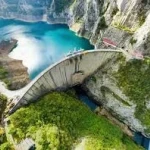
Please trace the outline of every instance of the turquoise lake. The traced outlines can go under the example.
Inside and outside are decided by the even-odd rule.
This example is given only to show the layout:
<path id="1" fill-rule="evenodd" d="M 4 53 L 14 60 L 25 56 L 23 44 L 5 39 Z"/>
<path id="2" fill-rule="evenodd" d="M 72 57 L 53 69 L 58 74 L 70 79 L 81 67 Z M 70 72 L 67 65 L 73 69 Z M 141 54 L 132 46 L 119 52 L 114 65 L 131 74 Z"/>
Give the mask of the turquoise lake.
<path id="1" fill-rule="evenodd" d="M 32 79 L 37 76 L 40 72 L 47 68 L 48 66 L 66 56 L 67 53 L 76 49 L 78 50 L 82 48 L 83 49 L 87 50 L 95 48 L 89 43 L 89 41 L 84 38 L 78 37 L 74 32 L 70 31 L 67 25 L 57 24 L 59 25 L 51 25 L 44 22 L 40 22 L 32 23 L 15 20 L 10 20 L 0 19 L 0 40 L 4 39 L 13 38 L 17 39 L 18 41 L 18 45 L 9 55 L 10 57 L 15 59 L 22 60 L 24 65 L 24 66 L 28 67 L 28 72 L 30 76 L 31 80 Z"/>

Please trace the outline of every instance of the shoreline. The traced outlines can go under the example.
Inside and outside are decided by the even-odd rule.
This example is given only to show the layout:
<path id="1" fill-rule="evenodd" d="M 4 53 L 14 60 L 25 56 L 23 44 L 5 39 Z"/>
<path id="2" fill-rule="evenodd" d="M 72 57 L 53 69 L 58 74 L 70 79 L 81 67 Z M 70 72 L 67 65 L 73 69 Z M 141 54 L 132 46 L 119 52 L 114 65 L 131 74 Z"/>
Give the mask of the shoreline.
<path id="1" fill-rule="evenodd" d="M 87 39 L 90 43 L 90 44 L 94 46 L 94 50 L 96 47 L 97 46 L 90 41 L 92 40 L 90 40 L 86 37 L 79 35 L 78 32 L 75 27 L 71 27 L 71 26 L 75 26 L 75 24 L 72 24 L 72 25 L 66 22 L 60 22 L 58 21 L 54 22 L 47 19 L 48 20 L 36 19 L 35 20 L 29 19 L 25 19 L 13 17 L 4 17 L 0 16 L 0 19 L 3 19 L 10 20 L 8 19 L 12 20 L 21 21 L 29 23 L 35 23 L 42 22 L 46 23 L 50 25 L 58 25 L 56 24 L 60 25 L 58 24 L 63 25 L 67 25 L 70 31 L 73 31 L 75 34 L 76 35 L 79 37 Z"/>
<path id="2" fill-rule="evenodd" d="M 29 75 L 27 69 L 28 68 L 24 66 L 21 60 L 17 60 L 9 57 L 9 53 L 17 46 L 17 43 L 18 41 L 14 39 L 9 39 L 11 40 L 2 40 L 0 43 L 0 71 L 1 75 L 0 77 L 1 81 L 3 81 L 7 86 L 9 90 L 17 90 L 22 88 L 27 84 L 29 83 L 30 79 L 29 80 Z"/>
<path id="3" fill-rule="evenodd" d="M 36 23 L 41 22 L 45 23 L 49 25 L 60 25 L 58 24 L 66 25 L 70 31 L 74 32 L 76 36 L 87 39 L 88 40 L 89 40 L 89 43 L 94 46 L 94 50 L 95 49 L 95 45 L 93 45 L 89 39 L 84 37 L 79 35 L 74 29 L 73 31 L 73 27 L 72 29 L 69 24 L 65 22 L 59 22 L 57 21 L 55 22 L 47 20 L 37 19 L 38 18 L 34 19 L 30 20 L 32 19 L 25 19 L 13 17 L 4 17 L 0 16 L 0 19 L 6 20 L 10 20 L 21 21 L 27 23 Z M 17 63 L 21 63 L 21 65 L 25 68 L 28 75 L 28 79 L 30 77 L 27 70 L 29 69 L 27 67 L 23 65 L 22 60 L 14 59 L 10 57 L 9 58 L 9 53 L 11 52 L 9 52 L 6 57 L 6 59 L 8 59 L 15 62 L 15 63 L 19 62 Z M 20 88 L 14 89 L 13 90 L 6 87 L 6 83 L 4 82 L 0 79 L 0 83 L 1 81 L 5 86 L 6 89 L 12 91 L 18 90 L 23 88 L 27 86 L 30 82 L 29 82 Z M 13 51 L 14 47 L 13 49 L 11 51 Z M 0 91 L 1 93 L 1 88 Z M 5 61 L 5 57 L 4 60 Z M 0 60 L 1 62 L 1 58 Z M 11 63 L 10 61 L 9 63 Z M 32 81 L 31 79 L 30 81 Z"/>

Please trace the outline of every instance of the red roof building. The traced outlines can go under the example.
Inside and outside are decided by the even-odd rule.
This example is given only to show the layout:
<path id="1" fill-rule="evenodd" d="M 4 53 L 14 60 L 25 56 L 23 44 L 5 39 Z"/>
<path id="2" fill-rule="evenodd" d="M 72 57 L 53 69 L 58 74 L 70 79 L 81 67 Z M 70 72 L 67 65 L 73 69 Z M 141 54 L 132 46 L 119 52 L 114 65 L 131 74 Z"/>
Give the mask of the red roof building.
<path id="1" fill-rule="evenodd" d="M 103 38 L 103 43 L 107 46 L 111 46 L 115 48 L 117 47 L 117 44 L 112 41 L 111 40 L 107 38 Z"/>

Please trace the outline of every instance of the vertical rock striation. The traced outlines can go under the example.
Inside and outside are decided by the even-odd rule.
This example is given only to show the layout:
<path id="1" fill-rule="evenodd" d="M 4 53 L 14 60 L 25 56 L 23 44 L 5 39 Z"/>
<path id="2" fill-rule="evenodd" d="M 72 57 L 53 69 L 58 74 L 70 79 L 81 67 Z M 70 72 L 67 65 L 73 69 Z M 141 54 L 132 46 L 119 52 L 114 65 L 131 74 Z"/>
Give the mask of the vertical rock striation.
<path id="1" fill-rule="evenodd" d="M 148 43 L 150 36 L 149 34 L 150 30 L 150 25 L 149 21 L 150 15 L 150 10 L 149 12 L 150 5 L 149 0 L 111 0 L 113 1 L 107 0 L 56 0 L 0 0 L 1 5 L 0 10 L 0 16 L 6 18 L 14 18 L 29 21 L 46 21 L 50 23 L 63 23 L 68 24 L 70 28 L 76 32 L 81 36 L 88 38 L 96 47 L 103 47 L 101 42 L 102 37 L 109 37 L 118 44 L 118 46 L 133 50 L 133 49 L 137 49 L 145 54 L 149 54 L 150 49 Z M 134 38 L 136 42 L 132 43 L 130 40 Z"/>

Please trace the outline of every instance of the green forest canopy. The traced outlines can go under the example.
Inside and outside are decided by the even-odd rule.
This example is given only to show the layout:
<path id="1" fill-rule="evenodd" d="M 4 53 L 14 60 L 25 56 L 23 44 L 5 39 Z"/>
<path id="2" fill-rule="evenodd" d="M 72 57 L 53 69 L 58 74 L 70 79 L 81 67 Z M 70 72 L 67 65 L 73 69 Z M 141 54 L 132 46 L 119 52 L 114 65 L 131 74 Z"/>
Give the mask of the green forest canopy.
<path id="1" fill-rule="evenodd" d="M 7 99 L 4 95 L 0 94 L 0 150 L 13 150 L 11 146 L 7 141 L 6 134 L 5 136 L 5 131 L 1 123 L 2 121 L 2 115 L 4 112 L 4 111 L 6 108 Z"/>
<path id="2" fill-rule="evenodd" d="M 88 150 L 95 150 L 113 150 L 111 149 L 120 150 L 134 150 L 132 149 L 138 150 L 143 149 L 136 145 L 133 141 L 123 134 L 121 130 L 117 127 L 113 125 L 107 120 L 103 116 L 98 116 L 92 112 L 88 107 L 83 104 L 73 96 L 63 93 L 54 92 L 43 97 L 36 103 L 31 104 L 29 107 L 22 108 L 20 109 L 10 117 L 11 125 L 10 123 L 9 131 L 15 138 L 15 140 L 20 141 L 26 137 L 30 137 L 34 139 L 36 144 L 37 150 L 67 150 L 72 149 L 72 147 L 80 143 L 82 138 L 86 138 L 88 142 L 86 142 L 85 149 Z"/>

